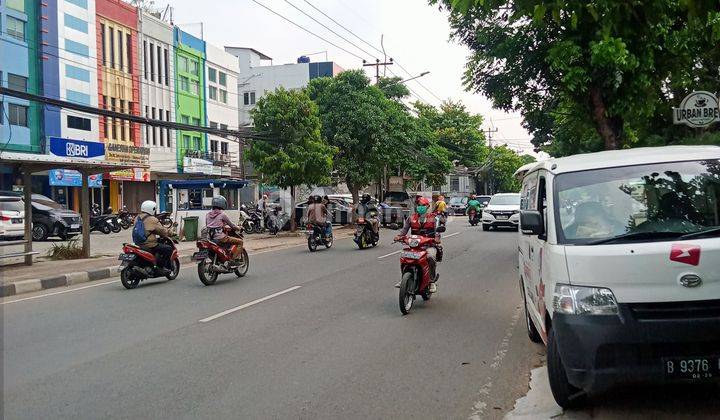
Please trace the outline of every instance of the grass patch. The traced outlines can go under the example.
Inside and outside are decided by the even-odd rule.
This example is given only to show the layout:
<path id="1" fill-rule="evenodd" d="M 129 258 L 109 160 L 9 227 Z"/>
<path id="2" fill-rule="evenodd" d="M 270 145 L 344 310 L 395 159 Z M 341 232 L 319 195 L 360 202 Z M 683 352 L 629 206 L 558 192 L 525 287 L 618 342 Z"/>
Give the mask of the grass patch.
<path id="1" fill-rule="evenodd" d="M 82 246 L 78 245 L 77 239 L 72 239 L 65 243 L 57 244 L 53 244 L 51 249 L 49 249 L 47 253 L 47 257 L 52 260 L 66 260 L 79 259 L 83 258 L 83 250 Z"/>

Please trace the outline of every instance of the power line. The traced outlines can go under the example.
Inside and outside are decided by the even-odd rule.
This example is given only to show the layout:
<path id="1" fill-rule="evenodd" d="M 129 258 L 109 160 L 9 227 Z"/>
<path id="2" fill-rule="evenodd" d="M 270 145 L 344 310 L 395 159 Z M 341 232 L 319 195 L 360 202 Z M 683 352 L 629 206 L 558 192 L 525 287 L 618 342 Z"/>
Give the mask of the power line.
<path id="1" fill-rule="evenodd" d="M 279 17 L 308 33 L 341 50 L 361 60 L 365 60 L 358 55 L 353 53 L 342 47 L 341 47 L 309 30 L 277 12 L 265 5 L 256 0 L 251 0 L 257 4 Z"/>

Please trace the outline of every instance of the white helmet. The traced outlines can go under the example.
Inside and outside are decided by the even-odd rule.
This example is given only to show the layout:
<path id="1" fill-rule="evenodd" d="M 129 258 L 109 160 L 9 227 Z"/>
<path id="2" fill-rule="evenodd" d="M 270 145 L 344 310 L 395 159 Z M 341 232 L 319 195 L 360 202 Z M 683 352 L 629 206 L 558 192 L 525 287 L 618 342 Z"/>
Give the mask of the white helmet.
<path id="1" fill-rule="evenodd" d="M 157 207 L 157 205 L 155 201 L 149 200 L 145 200 L 141 205 L 141 211 L 148 214 L 153 215 L 155 215 Z"/>

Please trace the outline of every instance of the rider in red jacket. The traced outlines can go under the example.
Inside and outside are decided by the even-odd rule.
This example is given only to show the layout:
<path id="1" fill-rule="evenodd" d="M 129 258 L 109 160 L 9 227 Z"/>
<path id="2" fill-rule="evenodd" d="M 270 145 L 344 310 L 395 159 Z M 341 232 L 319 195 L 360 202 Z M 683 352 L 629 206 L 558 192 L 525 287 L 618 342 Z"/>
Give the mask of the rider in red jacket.
<path id="1" fill-rule="evenodd" d="M 430 201 L 426 198 L 421 196 L 416 198 L 415 203 L 415 211 L 409 218 L 405 219 L 404 225 L 399 234 L 395 239 L 398 240 L 409 234 L 435 238 L 435 246 L 428 248 L 428 252 L 429 256 L 428 261 L 430 266 L 432 281 L 429 287 L 431 293 L 435 293 L 437 290 L 436 282 L 438 277 L 436 264 L 442 261 L 443 251 L 440 241 L 440 234 L 436 232 L 436 228 L 440 226 L 440 217 L 437 213 L 429 212 L 430 206 Z M 399 287 L 400 281 L 394 286 Z"/>

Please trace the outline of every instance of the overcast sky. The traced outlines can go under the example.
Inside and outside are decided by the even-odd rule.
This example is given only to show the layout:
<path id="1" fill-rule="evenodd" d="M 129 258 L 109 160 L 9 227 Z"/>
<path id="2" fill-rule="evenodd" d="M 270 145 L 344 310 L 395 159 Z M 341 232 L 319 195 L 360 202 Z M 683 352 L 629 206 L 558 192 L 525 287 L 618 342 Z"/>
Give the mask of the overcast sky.
<path id="1" fill-rule="evenodd" d="M 493 135 L 494 142 L 506 143 L 515 150 L 532 151 L 528 133 L 522 128 L 519 114 L 509 114 L 493 109 L 490 101 L 480 95 L 466 92 L 462 85 L 461 78 L 469 50 L 449 40 L 449 28 L 446 15 L 421 0 L 256 0 L 276 12 L 331 42 L 371 62 L 377 57 L 382 58 L 378 53 L 312 8 L 313 5 L 366 41 L 378 48 L 383 34 L 385 51 L 399 63 L 388 68 L 403 78 L 411 77 L 398 65 L 403 66 L 413 76 L 425 71 L 431 72 L 419 80 L 424 87 L 412 80 L 406 84 L 425 102 L 437 105 L 440 99 L 461 100 L 472 112 L 480 114 L 485 118 L 484 128 L 496 127 L 500 130 Z M 344 69 L 361 68 L 361 59 L 314 36 L 291 24 L 251 0 L 171 0 L 174 22 L 188 32 L 200 35 L 200 22 L 204 22 L 204 38 L 208 42 L 221 47 L 226 45 L 252 47 L 273 58 L 273 64 L 293 63 L 301 55 L 327 51 L 328 60 L 337 62 Z M 350 44 L 291 6 L 292 3 L 356 45 Z M 312 61 L 325 61 L 325 53 L 311 56 Z M 366 68 L 368 75 L 374 75 L 374 68 Z"/>

